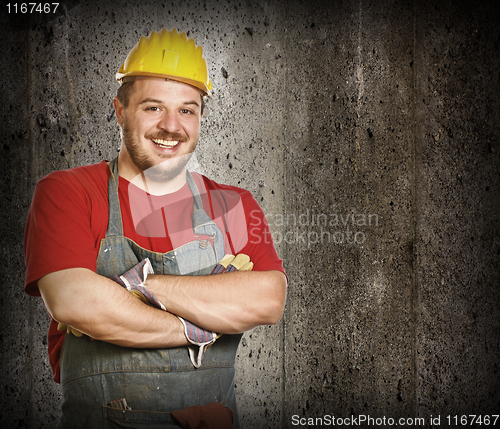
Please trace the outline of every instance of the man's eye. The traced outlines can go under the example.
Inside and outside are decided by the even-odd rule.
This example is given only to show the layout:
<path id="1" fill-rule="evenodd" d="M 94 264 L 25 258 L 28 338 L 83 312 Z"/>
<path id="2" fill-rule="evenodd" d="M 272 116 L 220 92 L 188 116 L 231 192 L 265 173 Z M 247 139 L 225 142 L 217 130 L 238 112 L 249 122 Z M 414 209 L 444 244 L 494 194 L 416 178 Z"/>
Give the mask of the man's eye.
<path id="1" fill-rule="evenodd" d="M 192 111 L 187 109 L 183 109 L 182 111 L 181 109 L 181 113 L 186 114 L 191 114 L 192 112 Z"/>
<path id="2" fill-rule="evenodd" d="M 151 107 L 146 108 L 146 110 L 155 112 L 160 110 L 159 109 L 159 108 L 155 106 L 151 106 Z"/>

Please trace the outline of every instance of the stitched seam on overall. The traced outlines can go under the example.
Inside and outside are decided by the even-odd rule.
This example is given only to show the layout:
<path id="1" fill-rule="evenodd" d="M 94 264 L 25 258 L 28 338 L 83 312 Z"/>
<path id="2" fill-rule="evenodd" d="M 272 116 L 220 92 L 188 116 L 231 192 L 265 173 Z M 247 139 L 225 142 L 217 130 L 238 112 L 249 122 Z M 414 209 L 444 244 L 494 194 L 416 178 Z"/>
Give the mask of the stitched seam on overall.
<path id="1" fill-rule="evenodd" d="M 173 373 L 181 373 L 185 372 L 190 373 L 195 371 L 198 372 L 203 371 L 209 369 L 216 369 L 218 368 L 223 369 L 227 369 L 234 368 L 234 365 L 227 364 L 229 365 L 221 365 L 209 366 L 198 368 L 175 370 L 165 370 L 163 371 L 159 370 L 151 371 L 150 369 L 136 370 L 116 370 L 100 371 L 79 376 L 74 377 L 68 380 L 61 384 L 61 387 L 69 383 L 79 379 L 105 374 L 122 373 L 147 373 L 152 374 L 156 373 L 160 374 Z"/>
<path id="2" fill-rule="evenodd" d="M 105 237 L 105 238 L 101 240 L 100 248 L 99 251 L 100 251 L 104 241 L 107 239 L 124 239 L 131 243 L 139 249 L 149 253 L 152 253 L 156 255 L 162 256 L 167 254 L 176 250 L 177 249 L 174 249 L 170 251 L 164 253 L 156 252 L 146 249 L 143 247 L 137 244 L 136 242 L 129 238 L 123 235 L 118 235 L 120 236 Z"/>

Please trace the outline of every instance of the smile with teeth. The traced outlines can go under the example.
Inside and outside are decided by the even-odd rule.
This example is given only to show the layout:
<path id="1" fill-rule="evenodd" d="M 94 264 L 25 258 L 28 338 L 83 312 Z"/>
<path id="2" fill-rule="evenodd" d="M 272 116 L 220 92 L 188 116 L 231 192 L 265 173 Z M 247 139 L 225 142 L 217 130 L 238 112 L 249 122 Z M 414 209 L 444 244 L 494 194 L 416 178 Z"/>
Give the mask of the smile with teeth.
<path id="1" fill-rule="evenodd" d="M 157 139 L 152 139 L 153 142 L 157 145 L 164 148 L 172 148 L 176 146 L 179 142 L 178 140 L 174 141 L 165 140 Z"/>

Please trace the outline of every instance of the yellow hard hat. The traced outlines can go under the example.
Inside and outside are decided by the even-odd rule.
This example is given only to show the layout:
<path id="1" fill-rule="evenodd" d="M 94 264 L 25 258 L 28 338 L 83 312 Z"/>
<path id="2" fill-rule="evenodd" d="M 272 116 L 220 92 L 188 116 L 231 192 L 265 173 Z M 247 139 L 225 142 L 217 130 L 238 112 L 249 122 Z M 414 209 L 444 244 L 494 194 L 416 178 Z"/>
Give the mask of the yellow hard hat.
<path id="1" fill-rule="evenodd" d="M 163 77 L 189 84 L 203 91 L 206 96 L 211 96 L 212 85 L 208 75 L 207 67 L 201 46 L 196 46 L 193 38 L 188 39 L 185 32 L 179 33 L 175 28 L 170 31 L 163 29 L 159 33 L 154 31 L 147 37 L 143 36 L 130 52 L 116 75 L 117 82 L 123 83 L 124 78 L 131 76 L 144 76 Z"/>

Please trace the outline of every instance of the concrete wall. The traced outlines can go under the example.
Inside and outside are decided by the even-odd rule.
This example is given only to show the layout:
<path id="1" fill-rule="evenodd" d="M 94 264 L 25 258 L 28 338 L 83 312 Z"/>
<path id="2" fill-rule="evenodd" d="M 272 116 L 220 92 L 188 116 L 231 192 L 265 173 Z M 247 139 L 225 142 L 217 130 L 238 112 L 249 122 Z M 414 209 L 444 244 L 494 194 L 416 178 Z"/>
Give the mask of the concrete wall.
<path id="1" fill-rule="evenodd" d="M 120 139 L 111 103 L 116 89 L 114 74 L 140 35 L 165 27 L 186 31 L 204 46 L 214 87 L 196 154 L 198 170 L 219 181 L 249 188 L 265 211 L 290 279 L 287 305 L 282 323 L 246 333 L 239 351 L 237 391 L 244 428 L 294 428 L 293 416 L 312 419 L 323 415 L 422 418 L 430 428 L 430 416 L 465 414 L 500 414 L 500 293 L 499 282 L 500 250 L 500 77 L 500 14 L 496 1 L 423 1 L 234 1 L 140 2 L 66 0 L 51 15 L 0 13 L 1 79 L 1 181 L 2 198 L 1 249 L 5 265 L 1 307 L 2 347 L 0 420 L 4 428 L 55 428 L 60 398 L 58 385 L 53 384 L 46 352 L 47 313 L 41 301 L 23 294 L 24 265 L 22 243 L 25 220 L 36 181 L 51 171 L 114 158 Z"/>

